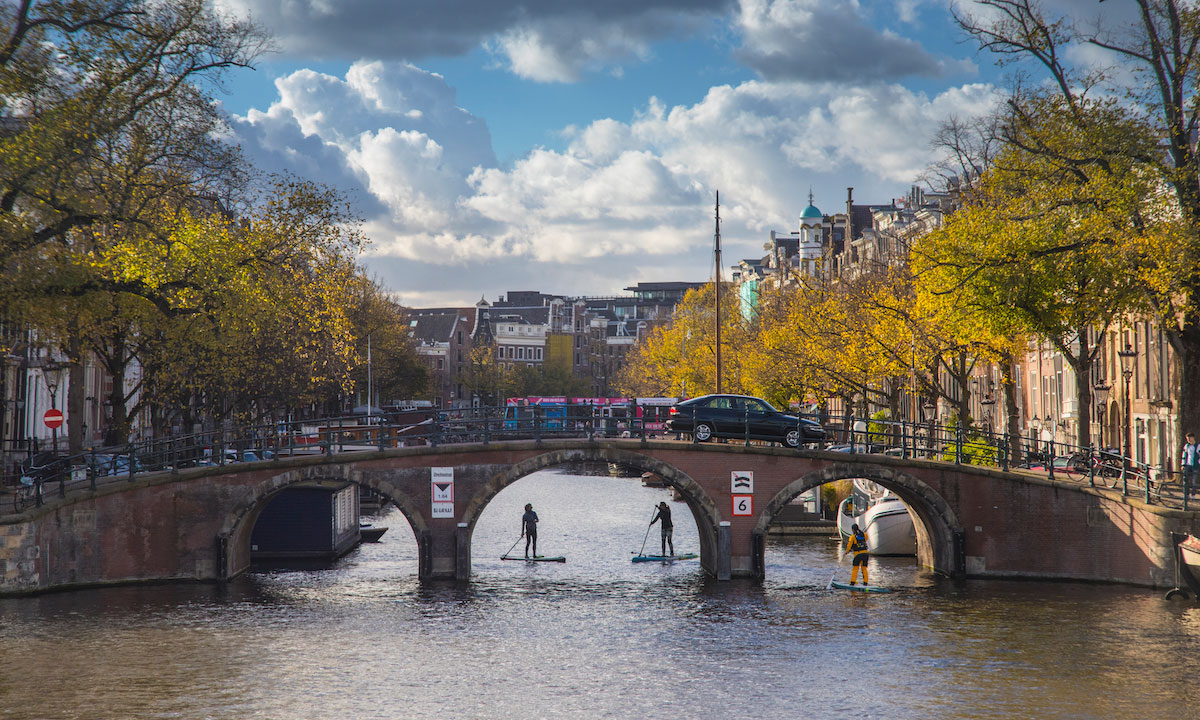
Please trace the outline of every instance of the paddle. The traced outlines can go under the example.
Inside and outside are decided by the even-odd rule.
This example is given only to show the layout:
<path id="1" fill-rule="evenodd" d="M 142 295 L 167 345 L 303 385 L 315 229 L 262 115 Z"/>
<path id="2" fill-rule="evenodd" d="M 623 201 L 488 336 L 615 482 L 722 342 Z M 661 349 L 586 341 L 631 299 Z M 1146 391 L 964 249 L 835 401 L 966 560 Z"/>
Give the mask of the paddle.
<path id="1" fill-rule="evenodd" d="M 501 557 L 502 559 L 508 556 L 524 536 L 524 533 L 522 533 L 508 550 Z"/>
<path id="2" fill-rule="evenodd" d="M 653 523 L 653 520 L 648 524 L 641 548 L 636 554 L 640 556 L 643 554 L 644 550 L 645 543 L 647 542 L 649 533 Z"/>
<path id="3" fill-rule="evenodd" d="M 826 587 L 826 591 L 832 589 L 833 583 L 840 567 L 835 569 Z M 838 555 L 838 565 L 840 565 L 846 553 Z"/>

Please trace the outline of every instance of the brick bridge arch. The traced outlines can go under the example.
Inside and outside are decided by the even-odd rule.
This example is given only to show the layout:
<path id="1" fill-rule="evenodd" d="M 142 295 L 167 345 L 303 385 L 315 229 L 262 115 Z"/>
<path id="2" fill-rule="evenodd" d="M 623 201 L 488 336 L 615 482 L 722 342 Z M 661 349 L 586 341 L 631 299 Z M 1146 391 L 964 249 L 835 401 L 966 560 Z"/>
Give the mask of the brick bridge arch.
<path id="1" fill-rule="evenodd" d="M 408 522 L 416 538 L 419 547 L 427 547 L 430 533 L 428 522 L 412 497 L 387 479 L 354 471 L 349 465 L 324 465 L 291 468 L 247 485 L 226 515 L 218 534 L 218 570 L 220 578 L 228 578 L 243 572 L 250 564 L 252 532 L 262 511 L 278 493 L 290 487 L 302 485 L 306 487 L 321 486 L 339 487 L 348 480 L 379 493 L 396 505 Z"/>
<path id="2" fill-rule="evenodd" d="M 765 538 L 769 525 L 787 504 L 804 492 L 827 483 L 843 480 L 866 479 L 890 490 L 901 499 L 912 515 L 917 536 L 918 562 L 925 567 L 942 569 L 946 574 L 957 575 L 964 572 L 964 532 L 956 512 L 938 492 L 920 479 L 902 469 L 866 462 L 862 463 L 837 463 L 813 470 L 783 487 L 768 502 L 753 529 L 754 575 L 761 579 L 765 573 Z"/>
<path id="3" fill-rule="evenodd" d="M 483 511 L 499 492 L 519 480 L 537 471 L 576 462 L 605 462 L 618 464 L 643 472 L 653 472 L 679 493 L 693 515 L 699 536 L 701 566 L 713 574 L 719 574 L 721 570 L 719 551 L 722 519 L 721 513 L 709 492 L 688 474 L 671 464 L 647 454 L 606 446 L 549 450 L 520 461 L 497 472 L 467 502 L 460 517 L 460 526 L 463 530 L 468 548 L 476 524 Z M 466 561 L 469 573 L 469 555 Z M 465 572 L 460 568 L 460 577 Z"/>

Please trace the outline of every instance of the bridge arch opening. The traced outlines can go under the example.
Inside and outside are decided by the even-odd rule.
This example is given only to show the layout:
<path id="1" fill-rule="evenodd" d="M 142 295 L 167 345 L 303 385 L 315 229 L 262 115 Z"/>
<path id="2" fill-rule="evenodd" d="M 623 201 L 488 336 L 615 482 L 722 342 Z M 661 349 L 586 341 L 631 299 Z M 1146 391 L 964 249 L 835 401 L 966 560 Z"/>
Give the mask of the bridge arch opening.
<path id="1" fill-rule="evenodd" d="M 265 510 L 288 490 L 306 489 L 333 493 L 349 484 L 358 486 L 359 492 L 368 489 L 379 495 L 385 505 L 394 505 L 397 511 L 390 513 L 389 518 L 395 518 L 397 514 L 405 519 L 419 552 L 423 546 L 428 546 L 429 530 L 413 499 L 389 482 L 386 477 L 346 471 L 341 466 L 323 468 L 300 468 L 276 474 L 252 486 L 226 515 L 226 519 L 217 538 L 218 548 L 219 579 L 233 578 L 251 569 L 254 550 L 254 533 Z M 399 523 L 389 520 L 390 541 L 395 541 L 404 535 L 405 528 L 398 527 Z M 353 514 L 354 522 L 358 522 L 358 513 L 355 507 Z"/>
<path id="2" fill-rule="evenodd" d="M 675 533 L 676 553 L 698 552 L 701 566 L 714 575 L 718 570 L 718 535 L 721 517 L 713 501 L 697 482 L 678 468 L 649 456 L 616 448 L 595 447 L 548 451 L 501 469 L 490 477 L 484 488 L 473 496 L 462 511 L 460 519 L 465 528 L 472 556 L 484 548 L 475 549 L 474 533 L 484 512 L 503 490 L 540 471 L 566 467 L 604 463 L 626 469 L 629 483 L 637 482 L 635 478 L 647 473 L 660 480 L 664 488 L 674 491 L 675 502 L 668 502 L 668 507 L 676 509 L 675 522 L 679 528 L 678 502 L 683 502 L 695 523 L 697 547 L 687 547 L 688 539 Z M 630 510 L 622 521 L 636 525 L 646 533 L 635 537 L 630 551 L 639 551 L 639 544 L 648 556 L 661 551 L 661 535 L 657 525 L 649 527 L 654 503 L 648 502 Z M 551 535 L 543 531 L 539 536 L 539 551 L 552 552 Z M 519 539 L 520 517 L 518 512 L 511 519 L 513 541 Z M 523 541 L 514 546 L 514 553 L 521 556 L 524 550 Z M 460 568 L 460 573 L 468 573 L 471 559 L 467 557 L 466 568 Z M 669 498 L 665 494 L 654 497 L 654 501 L 664 501 Z M 542 516 L 543 530 L 548 530 L 547 518 Z M 529 498 L 537 512 L 538 499 Z M 632 557 L 623 555 L 625 562 Z"/>
<path id="3" fill-rule="evenodd" d="M 771 524 L 795 498 L 808 491 L 826 484 L 843 480 L 867 479 L 889 490 L 901 500 L 912 518 L 917 541 L 917 564 L 937 573 L 954 577 L 961 576 L 965 570 L 962 526 L 949 504 L 928 485 L 916 477 L 900 470 L 880 465 L 857 464 L 832 464 L 805 474 L 788 484 L 772 497 L 759 516 L 753 531 L 753 564 L 755 577 L 762 579 L 765 575 L 765 557 L 766 535 Z"/>

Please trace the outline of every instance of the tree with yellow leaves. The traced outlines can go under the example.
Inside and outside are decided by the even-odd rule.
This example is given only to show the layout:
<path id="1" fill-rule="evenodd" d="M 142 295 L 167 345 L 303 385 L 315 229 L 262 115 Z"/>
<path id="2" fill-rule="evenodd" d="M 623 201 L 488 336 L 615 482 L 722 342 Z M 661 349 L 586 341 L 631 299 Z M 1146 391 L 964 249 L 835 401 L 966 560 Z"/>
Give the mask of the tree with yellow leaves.
<path id="1" fill-rule="evenodd" d="M 1079 407 L 1091 407 L 1091 369 L 1101 349 L 1094 339 L 1125 313 L 1138 309 L 1144 293 L 1127 251 L 1132 239 L 1142 235 L 1139 218 L 1154 214 L 1157 192 L 1152 176 L 1130 159 L 1089 156 L 1089 148 L 1134 137 L 1120 107 L 1110 102 L 1066 107 L 1060 99 L 1048 94 L 1037 100 L 1028 98 L 1008 124 L 1008 144 L 979 180 L 969 201 L 938 230 L 918 242 L 914 263 L 930 296 L 946 296 L 974 326 L 973 334 L 1006 337 L 1022 331 L 1044 340 L 1060 352 L 1075 372 Z M 1090 437 L 1088 413 L 1080 413 L 1077 443 L 1086 445 Z"/>
<path id="2" fill-rule="evenodd" d="M 687 292 L 668 322 L 653 329 L 647 339 L 635 346 L 620 371 L 616 384 L 619 392 L 633 397 L 690 397 L 716 392 L 716 338 L 714 294 L 712 284 Z M 748 325 L 736 311 L 736 302 L 729 301 L 730 289 L 722 288 L 722 389 L 726 392 L 744 392 L 747 387 L 743 361 L 753 342 Z"/>

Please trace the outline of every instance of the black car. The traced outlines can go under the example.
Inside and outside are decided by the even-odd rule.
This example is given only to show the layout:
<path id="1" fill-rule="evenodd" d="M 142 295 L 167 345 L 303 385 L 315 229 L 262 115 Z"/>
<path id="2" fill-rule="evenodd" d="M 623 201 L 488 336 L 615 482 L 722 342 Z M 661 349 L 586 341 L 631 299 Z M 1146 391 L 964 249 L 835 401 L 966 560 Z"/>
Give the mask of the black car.
<path id="1" fill-rule="evenodd" d="M 698 443 L 715 438 L 746 438 L 780 442 L 789 447 L 797 447 L 801 444 L 825 440 L 825 430 L 814 421 L 779 412 L 762 398 L 742 395 L 715 394 L 693 398 L 674 405 L 670 410 L 666 427 L 669 432 L 693 434 Z"/>

